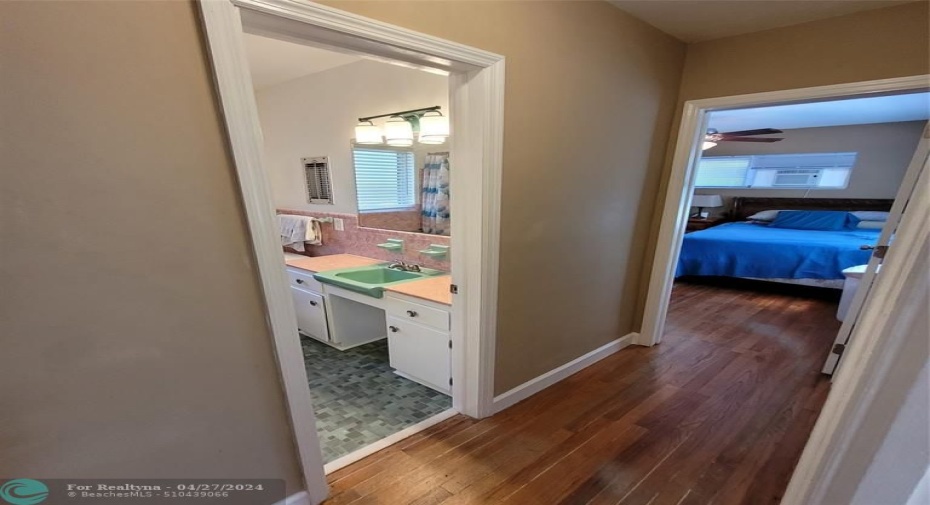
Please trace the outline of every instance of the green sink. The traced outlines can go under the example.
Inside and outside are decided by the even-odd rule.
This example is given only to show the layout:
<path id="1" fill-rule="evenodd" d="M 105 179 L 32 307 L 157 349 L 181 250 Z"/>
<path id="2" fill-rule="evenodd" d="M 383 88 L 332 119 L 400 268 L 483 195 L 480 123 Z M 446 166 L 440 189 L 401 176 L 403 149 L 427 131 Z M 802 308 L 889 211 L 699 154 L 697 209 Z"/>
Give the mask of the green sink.
<path id="1" fill-rule="evenodd" d="M 314 274 L 314 278 L 320 282 L 333 285 L 376 298 L 382 298 L 385 287 L 433 276 L 445 273 L 437 270 L 423 268 L 420 272 L 398 270 L 388 268 L 389 263 L 377 265 L 327 271 Z"/>

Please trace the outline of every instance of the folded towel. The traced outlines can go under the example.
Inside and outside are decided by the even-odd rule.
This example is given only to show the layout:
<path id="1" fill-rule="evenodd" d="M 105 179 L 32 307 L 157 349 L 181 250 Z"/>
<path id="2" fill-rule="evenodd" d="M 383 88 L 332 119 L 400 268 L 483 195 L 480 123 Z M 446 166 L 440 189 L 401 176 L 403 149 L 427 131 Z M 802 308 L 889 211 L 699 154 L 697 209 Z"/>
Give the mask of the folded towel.
<path id="1" fill-rule="evenodd" d="M 277 216 L 278 224 L 282 245 L 293 248 L 298 251 L 305 251 L 304 244 L 309 243 L 312 245 L 322 245 L 320 224 L 312 218 L 307 216 L 280 214 Z"/>

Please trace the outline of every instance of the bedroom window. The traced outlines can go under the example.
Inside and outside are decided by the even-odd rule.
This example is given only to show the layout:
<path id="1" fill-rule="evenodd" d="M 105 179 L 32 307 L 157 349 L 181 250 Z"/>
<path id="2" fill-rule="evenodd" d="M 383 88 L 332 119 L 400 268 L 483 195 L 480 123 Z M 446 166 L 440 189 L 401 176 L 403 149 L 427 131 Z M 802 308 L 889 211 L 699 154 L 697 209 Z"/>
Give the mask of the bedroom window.
<path id="1" fill-rule="evenodd" d="M 416 175 L 414 155 L 413 151 L 386 148 L 354 147 L 353 153 L 359 212 L 367 212 L 406 209 L 416 206 Z"/>
<path id="2" fill-rule="evenodd" d="M 700 160 L 697 168 L 696 187 L 701 188 L 787 189 L 841 189 L 846 188 L 858 154 L 850 151 L 837 153 L 811 153 L 766 155 L 705 157 Z"/>

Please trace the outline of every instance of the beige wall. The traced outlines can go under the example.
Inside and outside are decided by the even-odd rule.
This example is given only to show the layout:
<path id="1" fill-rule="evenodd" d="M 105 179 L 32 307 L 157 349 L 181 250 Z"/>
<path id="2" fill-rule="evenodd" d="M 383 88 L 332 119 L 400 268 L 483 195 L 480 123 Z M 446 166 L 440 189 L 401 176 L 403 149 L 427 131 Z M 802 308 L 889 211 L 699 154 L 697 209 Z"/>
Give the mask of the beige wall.
<path id="1" fill-rule="evenodd" d="M 0 187 L 3 360 L 0 381 L 4 409 L 0 416 L 0 474 L 88 477 L 189 476 L 282 477 L 296 490 L 299 476 L 251 254 L 193 7 L 181 2 L 38 3 L 1 2 L 3 177 Z M 602 2 L 337 2 L 339 8 L 504 54 L 508 60 L 497 393 L 505 391 L 638 327 L 640 282 L 651 257 L 648 238 L 684 51 L 682 44 Z M 905 6 L 729 39 L 735 48 L 710 42 L 692 46 L 681 94 L 689 98 L 926 73 L 927 7 Z"/>
<path id="2" fill-rule="evenodd" d="M 0 475 L 60 477 L 197 477 L 284 478 L 292 492 L 303 488 L 273 357 L 272 347 L 231 163 L 228 157 L 194 7 L 188 2 L 0 2 L 2 173 L 0 184 L 0 278 L 0 316 L 3 351 L 0 355 Z"/>
<path id="3" fill-rule="evenodd" d="M 866 11 L 844 16 L 689 45 L 682 81 L 680 99 L 685 100 L 835 84 L 925 74 L 930 72 L 930 20 L 928 16 L 928 2 L 923 1 L 889 8 Z"/>
<path id="4" fill-rule="evenodd" d="M 672 158 L 684 101 L 688 100 L 928 74 L 930 67 L 930 3 L 922 1 L 904 5 L 868 11 L 791 26 L 688 45 L 679 98 L 653 212 L 658 217 L 664 205 Z M 658 234 L 659 219 L 655 219 L 651 226 L 643 268 L 650 271 Z M 641 315 L 649 283 L 641 283 L 638 312 Z"/>
<path id="5" fill-rule="evenodd" d="M 712 188 L 695 190 L 695 194 L 717 194 L 727 197 L 776 197 L 787 198 L 807 196 L 813 198 L 867 198 L 894 199 L 915 150 L 926 121 L 903 122 L 784 130 L 783 141 L 769 144 L 732 142 L 722 142 L 712 149 L 704 152 L 704 156 L 721 156 L 826 152 L 857 152 L 857 160 L 846 189 L 822 190 L 788 189 L 724 189 Z M 726 209 L 711 209 L 719 213 Z"/>
<path id="6" fill-rule="evenodd" d="M 338 1 L 329 4 L 345 10 L 502 54 L 506 57 L 505 138 L 503 177 L 499 319 L 495 392 L 499 394 L 638 328 L 634 323 L 645 242 L 682 63 L 684 45 L 604 2 L 370 2 Z"/>

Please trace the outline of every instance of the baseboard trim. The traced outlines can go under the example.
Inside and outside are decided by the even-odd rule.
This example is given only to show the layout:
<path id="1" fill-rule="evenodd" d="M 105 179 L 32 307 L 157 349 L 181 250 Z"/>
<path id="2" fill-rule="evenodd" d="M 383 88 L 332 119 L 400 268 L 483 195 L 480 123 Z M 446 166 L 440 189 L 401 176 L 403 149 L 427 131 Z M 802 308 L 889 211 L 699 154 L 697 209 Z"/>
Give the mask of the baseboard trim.
<path id="1" fill-rule="evenodd" d="M 547 388 L 589 366 L 611 355 L 632 344 L 634 340 L 638 337 L 638 333 L 633 332 L 612 341 L 574 360 L 522 384 L 494 398 L 492 405 L 492 412 L 497 413 Z"/>
<path id="2" fill-rule="evenodd" d="M 460 413 L 454 409 L 449 409 L 407 428 L 359 449 L 324 465 L 324 473 L 328 474 L 351 464 L 372 454 L 388 447 L 430 427 L 448 419 Z"/>
<path id="3" fill-rule="evenodd" d="M 274 505 L 312 505 L 309 495 L 306 491 L 300 491 L 300 492 L 293 494 L 278 502 Z"/>

